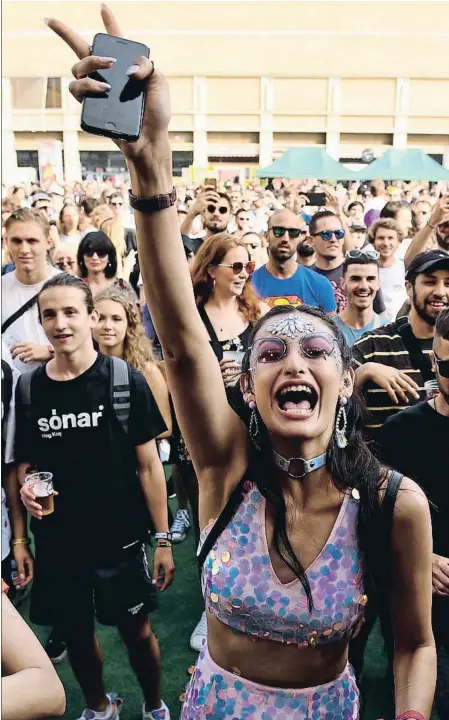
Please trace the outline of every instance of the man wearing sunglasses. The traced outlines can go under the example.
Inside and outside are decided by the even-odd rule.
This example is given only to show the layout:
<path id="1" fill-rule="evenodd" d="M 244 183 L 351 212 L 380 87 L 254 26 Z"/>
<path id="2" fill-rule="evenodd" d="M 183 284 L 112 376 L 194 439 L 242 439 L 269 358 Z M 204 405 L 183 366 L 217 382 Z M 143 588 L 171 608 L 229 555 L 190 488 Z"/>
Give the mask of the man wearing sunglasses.
<path id="1" fill-rule="evenodd" d="M 335 314 L 336 307 L 332 287 L 327 280 L 314 273 L 309 268 L 300 266 L 296 261 L 297 247 L 301 237 L 307 235 L 307 228 L 303 218 L 288 210 L 280 210 L 272 215 L 269 220 L 267 234 L 269 257 L 268 263 L 254 272 L 252 282 L 257 294 L 271 307 L 284 304 L 290 304 L 296 306 L 306 304 L 321 308 L 329 314 Z"/>
<path id="2" fill-rule="evenodd" d="M 437 396 L 398 413 L 386 422 L 379 436 L 382 459 L 391 466 L 418 482 L 428 495 L 432 517 L 433 539 L 434 548 L 432 581 L 433 585 L 433 629 L 437 650 L 438 677 L 435 698 L 436 708 L 441 718 L 449 718 L 449 534 L 447 524 L 449 513 L 449 464 L 448 460 L 449 418 L 449 308 L 440 312 L 435 325 L 435 336 L 433 342 L 432 362 L 439 390 Z"/>
<path id="3" fill-rule="evenodd" d="M 231 202 L 229 198 L 226 194 L 217 192 L 214 190 L 208 189 L 199 193 L 194 204 L 190 208 L 184 220 L 181 225 L 181 234 L 191 237 L 200 238 L 204 241 L 214 235 L 226 231 L 232 219 Z M 204 228 L 203 233 L 194 234 L 194 226 L 195 220 L 201 216 Z"/>
<path id="4" fill-rule="evenodd" d="M 345 230 L 339 217 L 333 212 L 328 210 L 317 213 L 312 217 L 309 228 L 309 232 L 314 242 L 316 257 L 316 262 L 311 269 L 328 280 L 331 284 L 335 295 L 338 313 L 345 309 L 347 302 L 347 298 L 343 283 L 344 244 L 345 240 Z M 379 288 L 374 300 L 374 311 L 380 315 L 385 312 L 385 305 Z"/>

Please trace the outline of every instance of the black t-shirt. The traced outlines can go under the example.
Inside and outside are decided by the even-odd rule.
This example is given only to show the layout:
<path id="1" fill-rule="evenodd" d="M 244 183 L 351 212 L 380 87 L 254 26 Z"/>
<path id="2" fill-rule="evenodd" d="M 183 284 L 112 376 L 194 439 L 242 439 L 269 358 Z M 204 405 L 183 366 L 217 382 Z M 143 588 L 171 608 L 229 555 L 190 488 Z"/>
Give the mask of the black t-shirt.
<path id="1" fill-rule="evenodd" d="M 431 507 L 434 547 L 434 552 L 445 557 L 449 557 L 449 455 L 448 451 L 449 433 L 449 418 L 438 413 L 425 401 L 398 413 L 388 419 L 379 432 L 376 440 L 382 460 L 405 475 L 416 481 L 423 489 L 436 508 Z"/>
<path id="2" fill-rule="evenodd" d="M 343 272 L 343 264 L 336 268 L 329 270 L 319 269 L 315 263 L 310 269 L 328 279 L 332 286 L 334 293 L 337 306 L 337 314 L 341 313 L 347 306 L 347 296 L 342 284 Z M 385 310 L 385 305 L 381 289 L 379 289 L 374 299 L 373 306 L 374 312 L 377 314 L 382 314 Z"/>
<path id="3" fill-rule="evenodd" d="M 128 433 L 123 432 L 111 404 L 111 359 L 100 353 L 93 365 L 79 377 L 68 381 L 54 381 L 49 378 L 44 365 L 35 372 L 31 384 L 31 417 L 25 417 L 20 395 L 20 378 L 16 395 L 16 462 L 28 462 L 39 470 L 52 472 L 54 487 L 60 494 L 55 500 L 55 512 L 39 521 L 33 521 L 33 531 L 38 541 L 39 533 L 49 534 L 56 544 L 61 544 L 76 554 L 85 550 L 103 560 L 114 557 L 120 548 L 136 540 L 145 538 L 149 519 L 137 472 L 136 446 L 147 443 L 166 429 L 165 425 L 147 382 L 141 373 L 129 367 L 130 389 L 130 412 Z"/>

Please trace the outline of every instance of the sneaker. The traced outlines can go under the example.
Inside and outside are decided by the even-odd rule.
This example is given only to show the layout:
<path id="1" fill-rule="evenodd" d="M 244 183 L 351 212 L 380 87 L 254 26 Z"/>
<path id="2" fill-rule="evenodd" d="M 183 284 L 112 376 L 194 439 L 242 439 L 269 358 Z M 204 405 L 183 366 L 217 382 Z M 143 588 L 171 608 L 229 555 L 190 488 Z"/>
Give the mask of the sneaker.
<path id="1" fill-rule="evenodd" d="M 81 716 L 78 720 L 118 720 L 123 703 L 123 699 L 116 693 L 107 693 L 107 697 L 109 700 L 109 705 L 106 711 L 102 712 L 97 712 L 86 707 Z"/>
<path id="2" fill-rule="evenodd" d="M 165 703 L 161 701 L 162 703 L 161 708 L 151 711 L 146 711 L 144 703 L 142 713 L 142 720 L 170 720 L 170 713 L 168 708 Z"/>
<path id="3" fill-rule="evenodd" d="M 63 660 L 64 660 L 67 655 L 67 646 L 65 642 L 58 636 L 56 631 L 53 629 L 46 643 L 45 650 L 50 659 L 53 664 L 57 664 Z"/>
<path id="4" fill-rule="evenodd" d="M 207 623 L 206 612 L 204 611 L 201 616 L 200 620 L 193 632 L 190 639 L 190 645 L 191 649 L 200 652 L 207 639 Z"/>
<path id="5" fill-rule="evenodd" d="M 172 537 L 172 543 L 179 543 L 183 542 L 186 538 L 187 532 L 190 527 L 190 523 L 189 514 L 188 510 L 178 509 L 174 520 L 170 530 Z"/>

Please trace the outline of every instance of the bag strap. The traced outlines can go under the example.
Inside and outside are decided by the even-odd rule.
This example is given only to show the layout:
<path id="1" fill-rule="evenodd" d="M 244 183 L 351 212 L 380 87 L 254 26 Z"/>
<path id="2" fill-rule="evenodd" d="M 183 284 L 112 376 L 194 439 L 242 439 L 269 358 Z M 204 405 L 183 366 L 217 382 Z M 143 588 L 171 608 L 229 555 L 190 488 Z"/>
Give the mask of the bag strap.
<path id="1" fill-rule="evenodd" d="M 399 489 L 404 476 L 396 470 L 392 470 L 389 474 L 387 485 L 382 505 L 382 509 L 384 522 L 385 536 L 385 542 L 387 547 L 390 547 L 393 523 L 394 510 Z"/>
<path id="2" fill-rule="evenodd" d="M 18 320 L 21 316 L 35 305 L 37 301 L 39 293 L 37 293 L 31 298 L 8 318 L 4 322 L 1 327 L 1 334 L 5 333 L 12 324 Z"/>
<path id="3" fill-rule="evenodd" d="M 197 552 L 199 568 L 201 569 L 207 556 L 217 540 L 224 531 L 235 514 L 242 501 L 243 495 L 244 483 L 246 479 L 245 475 L 240 481 L 233 491 L 227 503 L 216 520 L 200 549 Z"/>
<path id="4" fill-rule="evenodd" d="M 205 309 L 204 305 L 203 303 L 198 306 L 198 311 L 203 322 L 209 334 L 211 341 L 212 348 L 218 360 L 221 361 L 223 358 L 223 349 L 219 341 L 215 331 Z"/>
<path id="5" fill-rule="evenodd" d="M 18 380 L 18 388 L 20 395 L 20 400 L 23 411 L 25 416 L 27 420 L 31 419 L 32 410 L 31 395 L 31 385 L 33 376 L 42 368 L 37 368 L 34 370 L 23 373 Z"/>
<path id="6" fill-rule="evenodd" d="M 2 359 L 1 362 L 2 373 L 1 394 L 1 398 L 3 406 L 3 417 L 4 421 L 7 418 L 12 398 L 13 376 L 12 370 L 8 362 Z"/>
<path id="7" fill-rule="evenodd" d="M 397 322 L 398 331 L 410 356 L 413 367 L 419 370 L 423 378 L 424 382 L 434 379 L 434 374 L 432 370 L 430 359 L 423 352 L 419 341 L 414 335 L 410 324 L 407 317 L 402 317 Z"/>
<path id="8" fill-rule="evenodd" d="M 128 430 L 130 411 L 130 401 L 131 397 L 130 390 L 130 386 L 129 371 L 127 363 L 123 360 L 111 355 L 111 402 L 115 415 L 126 435 Z"/>

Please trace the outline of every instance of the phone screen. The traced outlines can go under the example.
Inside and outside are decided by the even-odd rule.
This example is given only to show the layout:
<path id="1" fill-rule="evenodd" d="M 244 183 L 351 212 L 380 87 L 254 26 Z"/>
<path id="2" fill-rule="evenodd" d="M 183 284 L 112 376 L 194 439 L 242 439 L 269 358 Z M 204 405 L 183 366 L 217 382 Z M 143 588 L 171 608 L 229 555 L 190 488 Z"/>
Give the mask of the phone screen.
<path id="1" fill-rule="evenodd" d="M 326 204 L 326 197 L 324 193 L 307 193 L 306 195 L 308 199 L 311 206 L 316 206 L 314 207 L 323 206 Z"/>
<path id="2" fill-rule="evenodd" d="M 143 55 L 149 58 L 149 50 L 146 45 L 110 35 L 101 33 L 95 36 L 92 48 L 92 55 L 115 58 L 116 62 L 108 69 L 102 69 L 91 74 L 91 78 L 110 84 L 112 88 L 104 93 L 87 96 L 84 101 L 81 122 L 81 127 L 87 131 L 113 138 L 121 138 L 127 140 L 137 140 L 139 135 L 143 113 L 146 82 L 130 78 L 125 74 L 129 67 L 134 64 L 137 58 Z"/>

